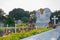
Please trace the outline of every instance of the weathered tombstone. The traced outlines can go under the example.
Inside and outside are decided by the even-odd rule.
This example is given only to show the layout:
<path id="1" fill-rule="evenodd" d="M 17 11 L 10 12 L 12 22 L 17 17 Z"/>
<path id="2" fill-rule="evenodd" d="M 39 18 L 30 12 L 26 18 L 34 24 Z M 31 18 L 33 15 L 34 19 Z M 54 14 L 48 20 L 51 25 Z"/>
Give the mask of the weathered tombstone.
<path id="1" fill-rule="evenodd" d="M 54 25 L 56 25 L 56 20 L 59 19 L 55 16 L 51 19 L 54 20 Z"/>
<path id="2" fill-rule="evenodd" d="M 34 25 L 40 28 L 45 28 L 49 27 L 49 24 L 48 23 L 50 22 L 51 10 L 49 8 L 41 9 L 43 8 L 39 9 L 36 13 L 36 19 L 37 17 L 36 21 L 36 25 Z"/>

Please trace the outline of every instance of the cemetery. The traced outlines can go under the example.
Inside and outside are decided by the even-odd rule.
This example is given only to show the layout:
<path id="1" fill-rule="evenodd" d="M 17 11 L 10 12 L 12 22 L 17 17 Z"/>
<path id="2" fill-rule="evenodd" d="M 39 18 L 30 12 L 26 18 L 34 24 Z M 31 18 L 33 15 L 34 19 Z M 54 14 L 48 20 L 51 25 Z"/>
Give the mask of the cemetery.
<path id="1" fill-rule="evenodd" d="M 13 33 L 10 34 L 10 33 L 6 35 L 5 36 L 7 37 L 2 36 L 1 38 L 0 36 L 0 40 L 10 40 L 8 39 L 13 40 L 18 40 L 28 37 L 38 34 L 43 33 L 41 32 L 45 32 L 49 30 L 52 30 L 52 28 L 40 28 L 42 29 L 39 29 L 35 30 L 37 29 L 32 30 L 28 31 L 30 30 L 23 30 L 19 32 Z"/>
<path id="2" fill-rule="evenodd" d="M 15 9 L 11 11 L 12 15 L 10 13 L 7 18 L 7 17 L 0 24 L 1 27 L 0 27 L 0 40 L 52 40 L 51 38 L 55 37 L 54 38 L 59 38 L 59 36 L 60 36 L 59 33 L 60 33 L 60 31 L 57 30 L 60 30 L 59 28 L 60 28 L 60 24 L 59 24 L 60 22 L 55 20 L 60 20 L 59 17 L 56 17 L 56 15 L 53 15 L 53 17 L 50 16 L 52 15 L 51 10 L 49 8 L 45 8 L 43 9 L 43 8 L 38 9 L 37 11 L 34 12 L 35 14 L 28 14 L 28 13 L 26 13 L 24 14 L 24 10 L 21 9 Z M 20 13 L 20 10 L 22 14 L 19 14 L 17 15 L 17 13 Z M 19 12 L 15 11 L 14 10 L 19 10 Z M 36 17 L 36 19 L 33 18 Z M 50 20 L 50 17 L 51 17 L 51 20 Z M 53 20 L 52 22 L 51 20 Z M 58 22 L 57 24 L 56 22 Z M 21 16 L 21 15 L 23 15 Z M 22 10 L 22 11 L 21 10 Z M 14 13 L 13 13 L 14 12 Z M 17 15 L 17 16 L 16 15 Z"/>

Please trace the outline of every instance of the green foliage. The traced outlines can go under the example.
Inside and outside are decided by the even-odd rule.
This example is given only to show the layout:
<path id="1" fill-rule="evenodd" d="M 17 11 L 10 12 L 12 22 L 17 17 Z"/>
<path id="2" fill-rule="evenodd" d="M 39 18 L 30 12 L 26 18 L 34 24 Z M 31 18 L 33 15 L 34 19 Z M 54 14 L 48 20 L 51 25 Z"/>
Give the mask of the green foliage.
<path id="1" fill-rule="evenodd" d="M 36 23 L 36 19 L 35 15 L 33 19 L 34 23 Z"/>
<path id="2" fill-rule="evenodd" d="M 5 20 L 5 16 L 3 15 L 5 14 L 3 10 L 1 8 L 0 11 L 0 22 L 3 22 Z"/>
<path id="3" fill-rule="evenodd" d="M 0 21 L 2 21 L 3 20 L 3 16 L 1 14 L 0 16 Z"/>
<path id="4" fill-rule="evenodd" d="M 12 17 L 8 17 L 5 22 L 6 26 L 8 24 L 10 26 L 14 26 L 15 23 L 13 18 Z"/>
<path id="5" fill-rule="evenodd" d="M 0 37 L 0 40 L 3 40 L 3 37 Z"/>
<path id="6" fill-rule="evenodd" d="M 0 15 L 4 15 L 5 14 L 3 10 L 1 8 L 0 10 Z"/>
<path id="7" fill-rule="evenodd" d="M 29 22 L 29 18 L 27 17 L 23 17 L 20 19 L 24 22 L 22 23 L 26 23 Z"/>
<path id="8" fill-rule="evenodd" d="M 29 28 L 29 25 L 27 23 L 23 23 L 21 24 L 20 24 L 15 25 L 19 28 L 23 28 L 24 25 L 24 28 Z"/>
<path id="9" fill-rule="evenodd" d="M 23 11 L 25 10 L 20 8 L 17 8 L 13 9 L 13 10 L 9 12 L 9 16 L 10 16 L 16 19 L 16 20 L 20 20 L 19 19 L 21 20 L 23 17 L 28 17 L 29 19 L 29 11 Z M 23 21 L 24 21 L 24 20 L 23 19 Z"/>
<path id="10" fill-rule="evenodd" d="M 36 14 L 36 11 L 34 9 L 31 13 L 30 11 L 30 14 Z"/>
<path id="11" fill-rule="evenodd" d="M 42 33 L 43 32 L 45 32 L 49 30 L 52 30 L 52 28 L 42 28 L 35 30 L 35 29 L 28 32 L 22 31 L 19 33 L 15 33 L 11 34 L 6 37 L 0 37 L 0 40 L 18 40 L 31 36 Z"/>
<path id="12" fill-rule="evenodd" d="M 5 28 L 0 28 L 0 31 L 5 31 L 7 29 Z"/>
<path id="13" fill-rule="evenodd" d="M 22 29 L 24 26 L 24 30 L 26 28 L 29 28 L 29 25 L 27 23 L 24 23 L 20 24 L 16 24 L 17 29 Z M 0 31 L 5 31 L 6 29 L 6 27 L 2 27 L 4 28 L 0 28 Z M 8 27 L 9 31 L 10 30 L 16 29 L 13 27 Z"/>

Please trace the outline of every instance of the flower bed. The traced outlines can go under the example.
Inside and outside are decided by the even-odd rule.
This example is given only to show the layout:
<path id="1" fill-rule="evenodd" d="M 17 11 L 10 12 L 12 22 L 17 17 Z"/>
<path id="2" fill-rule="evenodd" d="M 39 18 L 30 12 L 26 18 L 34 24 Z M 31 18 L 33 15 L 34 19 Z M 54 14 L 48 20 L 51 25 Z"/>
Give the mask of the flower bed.
<path id="1" fill-rule="evenodd" d="M 24 30 L 19 33 L 13 33 L 6 36 L 8 37 L 0 37 L 0 40 L 18 40 L 28 37 L 38 34 L 43 33 L 41 32 L 45 32 L 49 30 L 52 30 L 52 28 L 42 28 L 38 29 L 37 30 L 35 29 L 28 32 L 25 32 Z"/>

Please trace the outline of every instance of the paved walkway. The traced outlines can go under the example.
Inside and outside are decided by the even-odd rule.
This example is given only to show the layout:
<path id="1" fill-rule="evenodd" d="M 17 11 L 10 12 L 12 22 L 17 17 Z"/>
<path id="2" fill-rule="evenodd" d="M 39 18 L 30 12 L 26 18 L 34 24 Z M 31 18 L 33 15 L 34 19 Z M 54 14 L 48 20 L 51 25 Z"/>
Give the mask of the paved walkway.
<path id="1" fill-rule="evenodd" d="M 60 26 L 57 27 L 57 28 L 46 32 L 33 36 L 23 39 L 24 40 L 57 40 L 58 39 L 60 35 Z M 60 40 L 60 39 L 59 39 L 59 40 Z"/>

